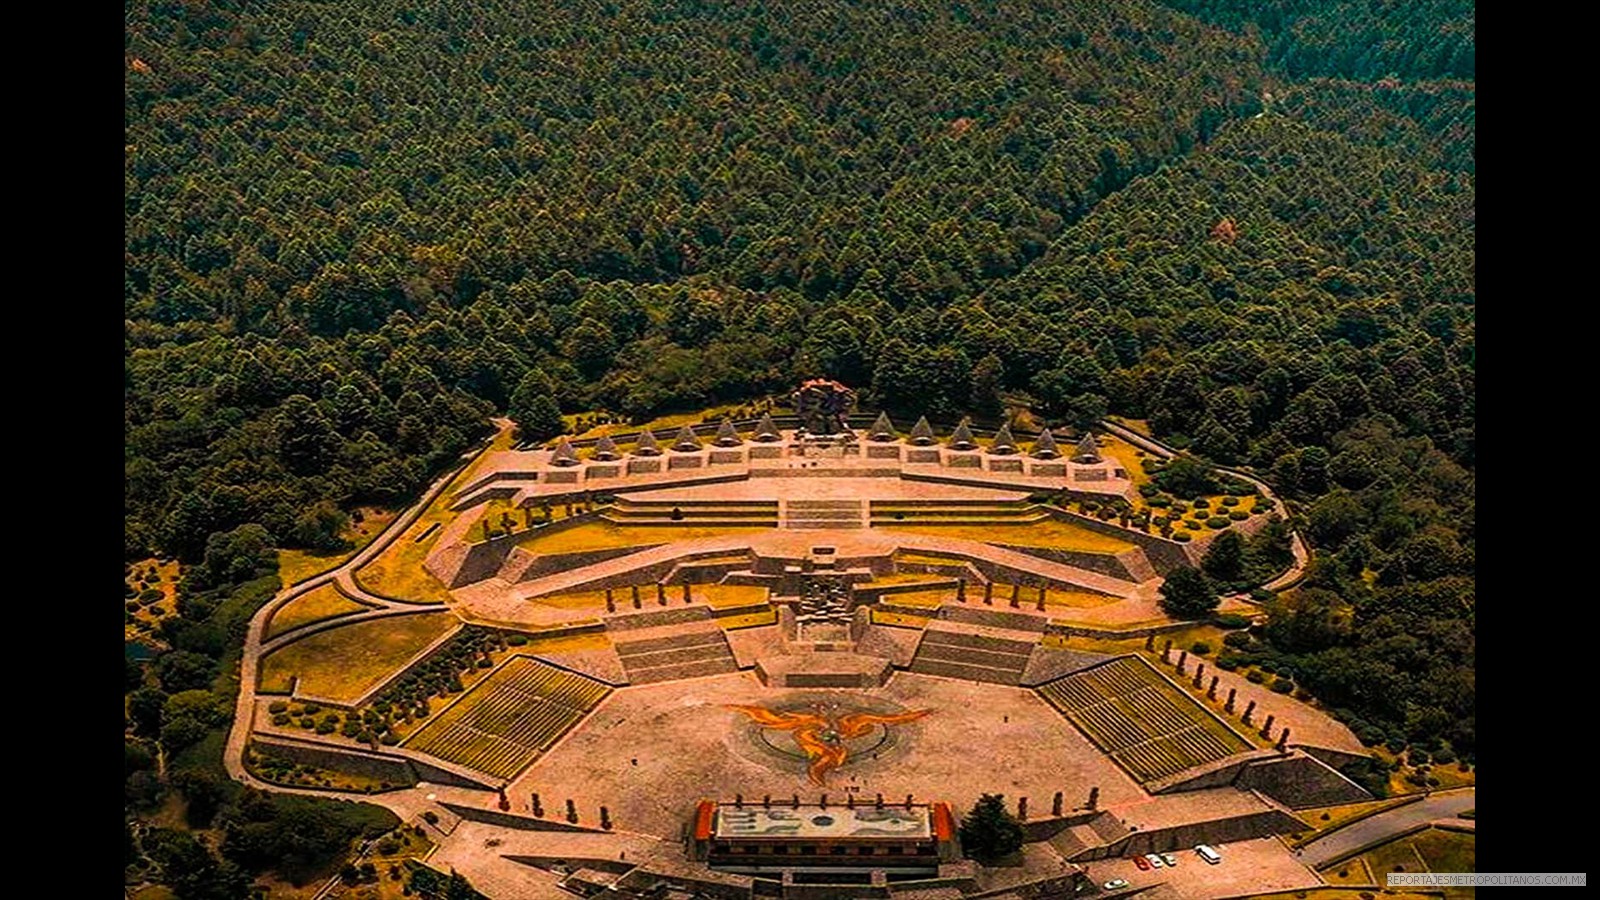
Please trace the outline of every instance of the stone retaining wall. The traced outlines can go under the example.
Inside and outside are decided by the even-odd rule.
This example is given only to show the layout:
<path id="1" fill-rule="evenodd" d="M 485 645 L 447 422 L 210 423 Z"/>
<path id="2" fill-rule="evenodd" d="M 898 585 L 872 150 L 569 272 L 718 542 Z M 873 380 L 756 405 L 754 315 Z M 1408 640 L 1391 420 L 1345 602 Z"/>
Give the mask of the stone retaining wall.
<path id="1" fill-rule="evenodd" d="M 319 768 L 348 773 L 404 787 L 413 786 L 419 779 L 407 758 L 343 748 L 332 745 L 314 745 L 297 741 L 280 740 L 264 734 L 252 734 L 251 744 L 266 754 L 285 759 L 295 763 L 312 765 Z"/>
<path id="2" fill-rule="evenodd" d="M 1110 524 L 1095 518 L 1056 507 L 1045 507 L 1048 514 L 1059 520 L 1083 527 L 1099 534 L 1139 546 L 1158 574 L 1164 576 L 1175 568 L 1198 565 L 1199 555 L 1184 545 L 1156 536 Z"/>
<path id="3" fill-rule="evenodd" d="M 1308 755 L 1296 754 L 1282 759 L 1260 762 L 1245 767 L 1236 782 L 1240 787 L 1257 789 L 1292 809 L 1297 809 L 1363 802 L 1373 799 L 1368 792 L 1334 769 Z"/>
<path id="4" fill-rule="evenodd" d="M 1005 549 L 1097 573 L 1133 583 L 1140 581 L 1129 569 L 1121 555 L 1115 555 L 1071 550 L 1063 548 L 996 544 Z"/>

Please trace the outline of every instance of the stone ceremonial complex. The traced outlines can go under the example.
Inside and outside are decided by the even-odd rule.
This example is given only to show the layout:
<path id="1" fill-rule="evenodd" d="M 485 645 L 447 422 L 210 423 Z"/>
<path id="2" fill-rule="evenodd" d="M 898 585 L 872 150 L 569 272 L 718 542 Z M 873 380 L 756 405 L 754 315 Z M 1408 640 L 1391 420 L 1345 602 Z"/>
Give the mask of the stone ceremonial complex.
<path id="1" fill-rule="evenodd" d="M 1100 510 L 1125 509 L 1138 499 L 1139 457 L 1169 457 L 1167 449 L 1112 424 L 1097 435 L 1021 434 L 852 414 L 842 385 L 808 382 L 796 413 L 559 440 L 549 447 L 516 450 L 504 439 L 450 476 L 346 565 L 287 589 L 252 622 L 228 763 L 235 776 L 274 791 L 357 792 L 428 828 L 439 845 L 429 864 L 459 871 L 489 897 L 860 897 L 1065 896 L 1119 878 L 1155 897 L 1223 897 L 1320 883 L 1276 837 L 1308 828 L 1295 811 L 1370 798 L 1338 768 L 1366 755 L 1349 730 L 1313 707 L 1222 670 L 1169 637 L 1188 626 L 1163 614 L 1157 593 L 1166 572 L 1196 564 L 1219 529 L 1176 540 Z M 1004 794 L 1028 841 L 1012 863 L 989 868 L 962 857 L 957 824 L 982 793 Z M 1200 843 L 1223 845 L 1224 864 L 1141 872 L 1131 855 L 1185 851 Z M 1259 483 L 1252 508 L 1227 526 L 1251 534 L 1275 507 Z M 313 772 L 328 781 L 275 779 L 266 770 Z M 1255 615 L 1245 597 L 1227 597 L 1221 611 Z M 332 710 L 346 727 L 307 727 Z"/>

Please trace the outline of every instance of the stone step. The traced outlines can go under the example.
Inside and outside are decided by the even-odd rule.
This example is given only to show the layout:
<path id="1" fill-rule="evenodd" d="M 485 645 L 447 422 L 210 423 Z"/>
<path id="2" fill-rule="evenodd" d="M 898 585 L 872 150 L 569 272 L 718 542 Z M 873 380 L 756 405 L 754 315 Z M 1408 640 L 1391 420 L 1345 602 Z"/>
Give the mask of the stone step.
<path id="1" fill-rule="evenodd" d="M 696 661 L 629 671 L 629 681 L 634 684 L 645 684 L 687 678 L 729 673 L 738 671 L 737 662 L 730 656 L 709 660 Z"/>
<path id="2" fill-rule="evenodd" d="M 924 659 L 920 655 L 914 659 L 910 668 L 911 672 L 991 683 L 1017 685 L 1020 681 L 1020 673 L 978 665 L 972 665 L 939 660 Z"/>
<path id="3" fill-rule="evenodd" d="M 620 656 L 624 667 L 631 672 L 668 665 L 727 657 L 732 656 L 724 640 L 716 643 L 709 643 Z"/>
<path id="4" fill-rule="evenodd" d="M 930 645 L 925 642 L 918 650 L 919 656 L 932 660 L 977 665 L 1013 672 L 1020 674 L 1025 669 L 1031 653 L 1016 654 L 937 644 Z"/>

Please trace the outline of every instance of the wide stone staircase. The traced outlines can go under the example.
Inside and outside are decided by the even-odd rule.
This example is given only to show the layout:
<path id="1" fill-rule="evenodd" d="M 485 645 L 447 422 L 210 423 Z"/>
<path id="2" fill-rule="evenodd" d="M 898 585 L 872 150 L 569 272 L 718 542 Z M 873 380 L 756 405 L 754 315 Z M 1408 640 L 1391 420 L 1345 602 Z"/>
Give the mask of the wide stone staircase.
<path id="1" fill-rule="evenodd" d="M 1015 685 L 1020 683 L 1030 657 L 1038 642 L 1037 633 L 1005 629 L 968 626 L 952 627 L 933 620 L 924 632 L 910 666 L 912 672 L 992 683 Z"/>
<path id="2" fill-rule="evenodd" d="M 863 529 L 867 524 L 864 514 L 865 504 L 859 500 L 789 500 L 781 502 L 780 517 L 780 527 L 799 530 L 822 529 Z"/>
<path id="3" fill-rule="evenodd" d="M 641 629 L 636 633 L 618 632 L 613 634 L 613 647 L 621 661 L 631 684 L 642 684 L 738 671 L 738 665 L 722 629 L 714 622 L 702 621 L 660 628 Z"/>

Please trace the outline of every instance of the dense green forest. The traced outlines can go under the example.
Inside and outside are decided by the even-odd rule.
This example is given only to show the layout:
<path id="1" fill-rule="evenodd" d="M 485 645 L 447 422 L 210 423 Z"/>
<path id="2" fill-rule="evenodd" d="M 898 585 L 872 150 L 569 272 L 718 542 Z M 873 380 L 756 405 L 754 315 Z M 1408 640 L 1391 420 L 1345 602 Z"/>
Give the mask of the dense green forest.
<path id="1" fill-rule="evenodd" d="M 1475 114 L 1472 4 L 1341 0 L 1108 0 L 734 2 L 729 0 L 522 2 L 192 0 L 125 4 L 125 554 L 130 563 L 159 553 L 187 564 L 163 658 L 130 666 L 129 810 L 150 811 L 170 788 L 217 800 L 197 812 L 232 835 L 262 812 L 215 768 L 243 623 L 276 586 L 271 547 L 333 548 L 354 506 L 405 504 L 509 410 L 524 417 L 601 409 L 635 418 L 774 392 L 818 373 L 862 387 L 871 406 L 952 416 L 991 402 L 996 388 L 1059 423 L 1086 424 L 1108 413 L 1148 419 L 1159 436 L 1217 464 L 1250 466 L 1281 490 L 1318 557 L 1306 589 L 1273 603 L 1271 625 L 1231 649 L 1288 671 L 1371 742 L 1472 755 L 1474 747 Z M 207 875 L 217 895 L 264 856 L 224 844 Z M 144 856 L 194 854 L 179 838 L 144 838 Z M 188 781 L 156 777 L 160 750 Z M 369 827 L 335 818 L 320 821 L 330 835 Z"/>

